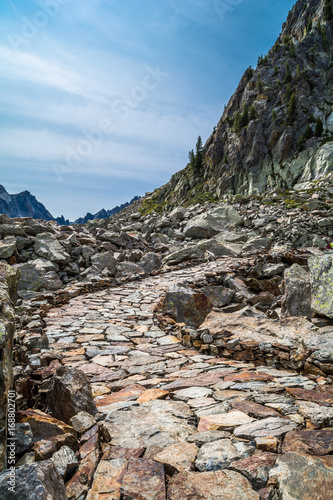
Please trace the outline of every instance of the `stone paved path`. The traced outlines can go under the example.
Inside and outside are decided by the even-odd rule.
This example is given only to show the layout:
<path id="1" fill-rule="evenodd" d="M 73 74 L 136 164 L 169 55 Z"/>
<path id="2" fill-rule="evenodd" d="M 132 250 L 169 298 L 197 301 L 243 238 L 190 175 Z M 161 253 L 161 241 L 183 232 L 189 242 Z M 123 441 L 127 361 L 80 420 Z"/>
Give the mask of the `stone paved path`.
<path id="1" fill-rule="evenodd" d="M 99 450 L 89 470 L 94 476 L 92 487 L 77 480 L 83 467 L 87 467 L 87 456 L 81 451 L 81 469 L 67 485 L 68 498 L 83 498 L 89 486 L 88 500 L 103 499 L 251 499 L 268 498 L 270 488 L 278 488 L 282 498 L 319 498 L 310 496 L 314 488 L 324 488 L 327 495 L 320 498 L 332 498 L 333 464 L 332 428 L 333 422 L 332 393 L 326 392 L 328 386 L 318 386 L 315 381 L 293 372 L 201 354 L 197 351 L 184 347 L 171 331 L 162 330 L 155 321 L 153 309 L 172 282 L 197 281 L 210 269 L 216 269 L 217 262 L 189 269 L 176 271 L 73 299 L 66 305 L 50 311 L 45 319 L 49 339 L 55 349 L 61 351 L 65 365 L 80 368 L 89 378 L 98 411 L 100 436 L 94 450 Z M 313 480 L 303 473 L 310 467 L 317 470 Z"/>

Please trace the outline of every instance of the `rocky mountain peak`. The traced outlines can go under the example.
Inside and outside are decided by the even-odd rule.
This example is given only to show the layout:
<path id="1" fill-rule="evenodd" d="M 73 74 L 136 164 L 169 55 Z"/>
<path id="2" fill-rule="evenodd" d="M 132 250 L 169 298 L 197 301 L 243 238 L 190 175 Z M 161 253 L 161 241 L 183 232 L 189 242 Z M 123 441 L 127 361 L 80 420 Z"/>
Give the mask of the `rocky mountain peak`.
<path id="1" fill-rule="evenodd" d="M 189 165 L 182 171 L 174 175 L 169 183 L 156 192 L 156 202 L 165 206 L 194 201 L 211 201 L 228 198 L 234 195 L 258 195 L 278 188 L 286 190 L 298 184 L 321 179 L 331 172 L 333 153 L 332 137 L 333 127 L 332 44 L 333 40 L 332 15 L 332 4 L 327 0 L 317 0 L 310 2 L 299 0 L 290 12 L 279 36 L 267 55 L 259 57 L 256 69 L 248 68 L 244 73 L 235 92 L 224 110 L 222 117 L 204 146 L 205 158 L 202 169 L 196 170 Z"/>

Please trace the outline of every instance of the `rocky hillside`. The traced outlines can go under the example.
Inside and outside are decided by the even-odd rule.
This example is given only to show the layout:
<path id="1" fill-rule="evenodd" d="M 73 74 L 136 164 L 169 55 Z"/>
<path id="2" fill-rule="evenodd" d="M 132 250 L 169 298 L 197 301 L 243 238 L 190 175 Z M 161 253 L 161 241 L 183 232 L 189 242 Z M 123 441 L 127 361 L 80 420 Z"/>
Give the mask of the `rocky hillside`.
<path id="1" fill-rule="evenodd" d="M 204 159 L 201 169 L 192 168 L 190 164 L 182 171 L 174 175 L 168 184 L 155 192 L 153 201 L 160 209 L 180 203 L 229 198 L 234 194 L 256 195 L 279 188 L 286 190 L 295 185 L 325 177 L 333 169 L 333 62 L 332 57 L 333 45 L 332 0 L 298 0 L 289 15 L 276 42 L 267 55 L 259 57 L 256 69 L 247 68 L 234 94 L 225 108 L 222 117 L 204 146 Z"/>
<path id="2" fill-rule="evenodd" d="M 17 194 L 10 195 L 2 185 L 0 185 L 0 213 L 12 217 L 31 217 L 35 219 L 54 220 L 54 218 L 42 203 L 38 202 L 34 196 L 27 190 Z"/>

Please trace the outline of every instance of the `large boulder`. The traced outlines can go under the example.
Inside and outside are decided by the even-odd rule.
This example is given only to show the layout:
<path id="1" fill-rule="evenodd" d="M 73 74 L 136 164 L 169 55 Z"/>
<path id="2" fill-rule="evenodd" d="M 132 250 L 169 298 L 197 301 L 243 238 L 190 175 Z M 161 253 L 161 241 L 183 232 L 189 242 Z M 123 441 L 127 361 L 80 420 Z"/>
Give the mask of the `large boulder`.
<path id="1" fill-rule="evenodd" d="M 333 253 L 331 252 L 321 256 L 316 256 L 310 257 L 308 263 L 311 275 L 312 299 L 312 308 L 314 312 L 328 317 L 333 319 L 333 289 L 332 285 L 333 275 Z"/>
<path id="2" fill-rule="evenodd" d="M 0 491 L 2 500 L 30 500 L 34 499 L 43 500 L 67 500 L 67 496 L 65 490 L 65 486 L 62 477 L 53 463 L 49 461 L 40 462 L 15 468 L 14 474 L 12 469 L 8 469 L 0 474 Z"/>
<path id="3" fill-rule="evenodd" d="M 6 457 L 7 419 L 7 414 L 9 390 L 12 388 L 13 382 L 12 353 L 13 338 L 15 331 L 15 319 L 12 301 L 15 296 L 15 285 L 18 273 L 13 271 L 11 267 L 5 264 L 0 264 L 0 300 L 1 304 L 0 321 L 0 471 L 4 468 Z"/>
<path id="4" fill-rule="evenodd" d="M 70 260 L 70 256 L 58 240 L 54 234 L 48 233 L 41 233 L 36 236 L 36 240 L 34 244 L 34 252 L 39 256 L 56 263 L 61 264 L 67 264 Z"/>
<path id="5" fill-rule="evenodd" d="M 8 259 L 13 256 L 16 250 L 16 240 L 15 236 L 7 236 L 1 241 L 0 242 L 0 259 Z"/>
<path id="6" fill-rule="evenodd" d="M 96 267 L 102 271 L 105 268 L 113 274 L 115 274 L 118 261 L 113 257 L 113 253 L 111 252 L 102 252 L 104 253 L 99 253 L 94 255 L 90 258 L 92 265 Z"/>
<path id="7" fill-rule="evenodd" d="M 223 230 L 223 226 L 220 224 L 216 218 L 209 214 L 200 214 L 189 221 L 186 225 L 184 229 L 184 236 L 197 239 L 204 239 L 209 238 L 219 233 Z"/>
<path id="8" fill-rule="evenodd" d="M 92 394 L 91 388 L 87 376 L 81 371 L 74 368 L 64 367 L 60 367 L 52 381 L 50 389 L 48 393 L 48 410 L 54 417 L 69 424 L 71 418 L 79 412 L 84 411 L 90 414 L 94 415 L 97 411 Z"/>
<path id="9" fill-rule="evenodd" d="M 149 274 L 160 269 L 162 264 L 161 258 L 158 254 L 151 252 L 149 252 L 143 256 L 139 263 L 139 264 L 144 270 L 147 274 Z"/>
<path id="10" fill-rule="evenodd" d="M 130 262 L 123 262 L 119 264 L 118 263 L 117 269 L 116 278 L 122 278 L 124 277 L 141 275 L 145 274 L 145 272 L 142 267 L 137 264 Z"/>
<path id="11" fill-rule="evenodd" d="M 170 212 L 169 217 L 169 218 L 173 223 L 178 221 L 182 221 L 184 218 L 186 211 L 186 209 L 182 207 L 176 207 Z"/>
<path id="12" fill-rule="evenodd" d="M 175 318 L 177 322 L 183 322 L 190 326 L 196 327 L 200 326 L 211 311 L 213 306 L 211 299 L 204 294 L 183 286 L 176 286 L 169 288 L 162 302 L 162 311 L 170 314 Z"/>
<path id="13" fill-rule="evenodd" d="M 231 206 L 226 204 L 211 210 L 210 215 L 214 217 L 224 228 L 228 228 L 236 226 L 240 226 L 243 224 L 243 220 L 239 213 Z"/>
<path id="14" fill-rule="evenodd" d="M 285 284 L 285 297 L 282 304 L 282 313 L 285 317 L 292 316 L 312 316 L 311 303 L 311 291 L 310 276 L 304 269 L 304 268 L 297 264 L 293 264 L 290 268 L 286 269 L 284 274 Z"/>
<path id="15" fill-rule="evenodd" d="M 14 267 L 20 270 L 20 278 L 18 284 L 18 289 L 21 296 L 26 292 L 37 292 L 45 290 L 51 291 L 60 289 L 64 286 L 55 270 L 56 268 L 52 263 L 44 259 L 37 259 L 21 264 L 15 265 Z"/>

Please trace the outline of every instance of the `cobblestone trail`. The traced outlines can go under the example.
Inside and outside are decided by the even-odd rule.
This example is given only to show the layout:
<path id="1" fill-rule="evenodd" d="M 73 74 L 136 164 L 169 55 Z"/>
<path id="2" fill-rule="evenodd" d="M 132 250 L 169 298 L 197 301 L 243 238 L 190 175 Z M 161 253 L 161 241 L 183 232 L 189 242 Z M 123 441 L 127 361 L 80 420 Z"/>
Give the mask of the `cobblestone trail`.
<path id="1" fill-rule="evenodd" d="M 216 262 L 193 268 L 169 273 L 72 299 L 67 305 L 49 311 L 45 319 L 49 340 L 55 350 L 61 351 L 64 365 L 81 369 L 89 378 L 98 413 L 95 417 L 98 423 L 81 438 L 80 467 L 66 486 L 68 499 L 84 498 L 86 492 L 88 500 L 103 499 L 211 499 L 320 498 L 311 494 L 323 488 L 327 499 L 333 498 L 333 428 L 333 393 L 330 386 L 290 371 L 201 354 L 197 350 L 187 349 L 167 328 L 163 331 L 154 318 L 154 308 L 171 283 L 200 280 L 204 272 L 217 266 Z M 315 471 L 313 478 L 303 473 L 310 468 Z M 84 471 L 88 479 L 83 482 Z"/>

